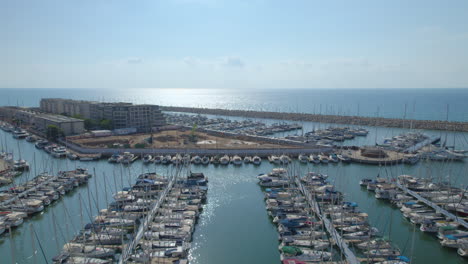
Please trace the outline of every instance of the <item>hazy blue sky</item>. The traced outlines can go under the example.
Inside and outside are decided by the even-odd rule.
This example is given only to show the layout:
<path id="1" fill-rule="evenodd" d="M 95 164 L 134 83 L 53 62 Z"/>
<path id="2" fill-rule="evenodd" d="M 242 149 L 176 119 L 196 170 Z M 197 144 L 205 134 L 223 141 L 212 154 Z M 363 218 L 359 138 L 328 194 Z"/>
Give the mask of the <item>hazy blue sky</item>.
<path id="1" fill-rule="evenodd" d="M 429 0 L 376 0 L 358 1 L 351 0 L 333 1 L 238 0 L 234 1 L 212 0 L 181 0 L 151 1 L 85 0 L 76 1 L 56 0 L 29 1 L 17 0 L 0 0 L 0 87 L 125 88 L 175 87 L 194 88 L 305 88 L 458 87 L 468 87 L 468 0 L 437 1 Z"/>

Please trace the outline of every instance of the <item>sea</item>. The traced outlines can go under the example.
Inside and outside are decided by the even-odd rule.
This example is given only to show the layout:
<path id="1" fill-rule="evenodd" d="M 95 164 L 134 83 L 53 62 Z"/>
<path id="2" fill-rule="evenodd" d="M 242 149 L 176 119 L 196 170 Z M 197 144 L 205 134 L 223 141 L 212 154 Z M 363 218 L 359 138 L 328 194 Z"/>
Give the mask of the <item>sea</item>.
<path id="1" fill-rule="evenodd" d="M 124 90 L 102 89 L 0 89 L 0 105 L 38 107 L 40 98 L 65 98 L 101 101 L 147 103 L 171 106 L 184 106 L 232 109 L 276 111 L 387 117 L 435 120 L 468 121 L 468 89 L 276 89 L 266 90 L 162 89 L 130 89 Z M 121 166 L 102 161 L 84 162 L 53 158 L 24 140 L 17 140 L 0 129 L 0 148 L 14 153 L 15 157 L 26 159 L 31 165 L 31 170 L 14 179 L 17 185 L 42 172 L 54 173 L 79 167 L 86 168 L 94 175 L 87 185 L 77 188 L 39 214 L 27 220 L 10 234 L 6 233 L 0 236 L 0 263 L 52 263 L 52 258 L 58 254 L 65 243 L 78 233 L 83 225 L 92 221 L 99 211 L 112 201 L 112 194 L 131 185 L 139 174 L 146 172 L 165 174 L 173 173 L 171 166 L 155 165 L 145 165 L 138 160 L 130 166 Z M 245 165 L 239 166 L 193 166 L 189 169 L 194 172 L 203 172 L 209 179 L 207 202 L 196 226 L 189 255 L 190 263 L 198 264 L 281 263 L 278 248 L 278 234 L 272 220 L 267 214 L 263 193 L 257 183 L 256 175 L 270 171 L 276 166 L 264 161 L 260 166 Z M 413 263 L 467 263 L 454 249 L 442 247 L 434 235 L 423 233 L 402 216 L 401 212 L 387 202 L 376 199 L 372 193 L 359 186 L 359 180 L 363 178 L 390 177 L 406 174 L 449 182 L 456 187 L 468 188 L 467 162 L 436 162 L 424 161 L 415 165 L 375 166 L 356 164 L 338 164 L 320 165 L 293 163 L 287 168 L 299 175 L 312 171 L 328 174 L 330 182 L 345 195 L 346 200 L 356 202 L 361 210 L 369 214 L 370 223 L 379 229 L 382 235 L 392 240 Z M 345 145 L 372 145 L 386 138 L 410 131 L 402 128 L 364 127 L 369 130 L 368 136 L 344 142 Z M 440 136 L 444 141 L 458 149 L 468 149 L 468 133 L 424 130 L 426 134 Z M 274 136 L 307 132 L 309 130 L 343 125 L 303 122 L 304 130 L 278 134 Z M 261 120 L 268 124 L 278 120 Z"/>

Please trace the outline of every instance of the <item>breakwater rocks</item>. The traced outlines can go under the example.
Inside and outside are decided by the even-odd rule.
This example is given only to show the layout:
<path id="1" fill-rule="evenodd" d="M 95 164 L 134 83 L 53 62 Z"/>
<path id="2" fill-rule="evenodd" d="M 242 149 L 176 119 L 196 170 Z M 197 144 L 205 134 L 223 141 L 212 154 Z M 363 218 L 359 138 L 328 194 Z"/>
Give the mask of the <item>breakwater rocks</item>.
<path id="1" fill-rule="evenodd" d="M 161 110 L 165 111 L 204 114 L 245 117 L 250 118 L 262 118 L 286 120 L 297 121 L 304 121 L 330 123 L 344 124 L 366 126 L 379 126 L 386 127 L 407 128 L 437 130 L 443 130 L 464 132 L 468 132 L 468 122 L 458 122 L 434 120 L 406 120 L 394 118 L 370 117 L 350 116 L 328 115 L 324 115 L 304 113 L 292 113 L 270 112 L 243 110 L 234 110 L 203 108 L 181 107 L 167 106 L 161 106 Z"/>

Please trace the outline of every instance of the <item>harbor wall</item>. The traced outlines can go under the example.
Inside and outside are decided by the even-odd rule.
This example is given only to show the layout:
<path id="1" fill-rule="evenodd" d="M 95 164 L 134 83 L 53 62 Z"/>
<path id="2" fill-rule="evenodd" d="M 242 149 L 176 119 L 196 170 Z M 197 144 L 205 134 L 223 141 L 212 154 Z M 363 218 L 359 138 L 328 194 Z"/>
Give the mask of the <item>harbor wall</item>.
<path id="1" fill-rule="evenodd" d="M 260 118 L 299 121 L 303 121 L 341 124 L 365 126 L 378 126 L 385 127 L 406 128 L 436 130 L 444 130 L 451 131 L 468 132 L 468 122 L 459 122 L 435 120 L 417 120 L 390 118 L 376 117 L 347 116 L 333 115 L 326 115 L 303 113 L 291 113 L 271 112 L 244 110 L 233 110 L 206 108 L 180 107 L 168 106 L 161 106 L 162 111 L 180 112 L 215 115 L 234 116 L 252 118 Z"/>

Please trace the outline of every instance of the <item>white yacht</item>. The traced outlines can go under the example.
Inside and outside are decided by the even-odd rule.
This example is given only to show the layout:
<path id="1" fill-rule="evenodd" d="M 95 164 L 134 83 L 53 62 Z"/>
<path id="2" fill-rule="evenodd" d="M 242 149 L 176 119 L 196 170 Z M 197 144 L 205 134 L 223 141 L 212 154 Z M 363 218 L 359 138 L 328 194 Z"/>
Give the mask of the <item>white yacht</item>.
<path id="1" fill-rule="evenodd" d="M 51 152 L 52 156 L 56 158 L 64 158 L 66 157 L 68 153 L 65 147 L 58 147 L 54 148 Z"/>
<path id="2" fill-rule="evenodd" d="M 243 160 L 242 159 L 240 156 L 236 155 L 232 157 L 231 162 L 235 165 L 242 165 Z"/>
<path id="3" fill-rule="evenodd" d="M 16 171 L 20 171 L 29 170 L 29 166 L 28 162 L 24 161 L 26 160 L 21 159 L 19 160 L 15 160 L 13 164 L 13 169 Z"/>

